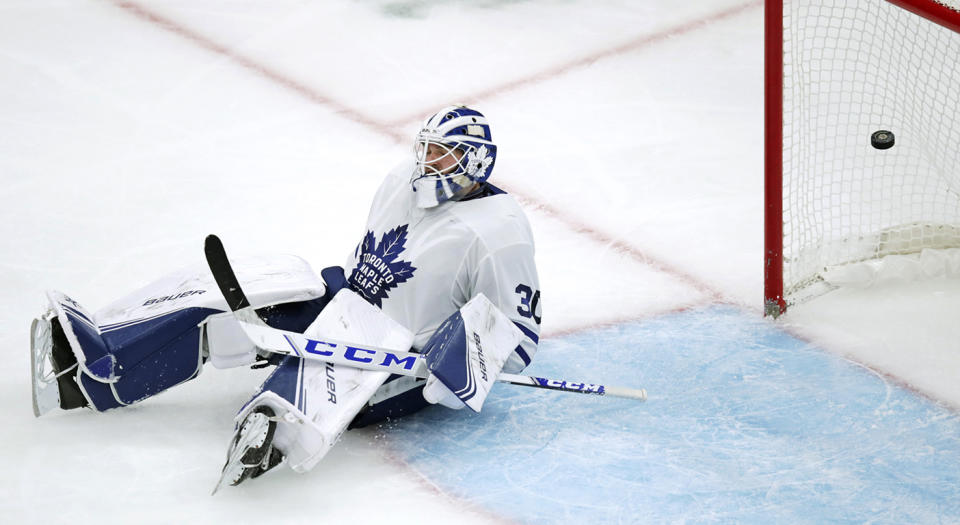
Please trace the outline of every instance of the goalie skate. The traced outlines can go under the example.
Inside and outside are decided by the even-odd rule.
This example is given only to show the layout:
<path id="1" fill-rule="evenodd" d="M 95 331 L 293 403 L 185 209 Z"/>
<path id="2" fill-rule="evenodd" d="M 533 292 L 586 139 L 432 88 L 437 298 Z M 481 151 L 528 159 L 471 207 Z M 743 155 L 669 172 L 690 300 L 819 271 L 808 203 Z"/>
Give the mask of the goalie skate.
<path id="1" fill-rule="evenodd" d="M 31 365 L 33 410 L 37 418 L 56 408 L 67 410 L 88 406 L 88 402 L 73 376 L 76 372 L 78 364 L 61 327 L 60 322 L 55 311 L 51 310 L 34 320 L 31 326 Z"/>
<path id="2" fill-rule="evenodd" d="M 218 482 L 212 493 L 214 494 L 227 484 L 235 486 L 248 479 L 257 477 L 279 464 L 283 458 L 281 452 L 272 446 L 273 437 L 276 429 L 278 419 L 272 409 L 266 406 L 260 406 L 250 413 L 234 436 L 227 454 L 227 459 Z"/>
<path id="3" fill-rule="evenodd" d="M 57 374 L 54 369 L 52 358 L 52 331 L 50 318 L 54 312 L 48 312 L 47 314 L 34 320 L 31 327 L 31 361 L 33 410 L 36 418 L 60 406 L 60 397 L 57 382 Z"/>

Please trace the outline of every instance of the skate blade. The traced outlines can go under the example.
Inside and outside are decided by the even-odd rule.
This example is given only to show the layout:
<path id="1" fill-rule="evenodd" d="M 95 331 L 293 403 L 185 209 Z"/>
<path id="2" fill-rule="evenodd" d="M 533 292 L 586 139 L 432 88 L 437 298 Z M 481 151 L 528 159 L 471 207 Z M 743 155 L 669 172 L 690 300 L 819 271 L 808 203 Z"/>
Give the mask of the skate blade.
<path id="1" fill-rule="evenodd" d="M 237 470 L 244 467 L 238 463 L 232 467 L 234 468 L 229 468 L 226 464 L 211 494 L 211 496 L 215 495 L 220 489 L 229 484 L 228 480 L 233 479 L 237 473 L 238 474 Z"/>
<path id="2" fill-rule="evenodd" d="M 211 493 L 211 496 L 215 495 L 220 489 L 229 484 L 231 480 L 236 478 L 246 466 L 242 462 L 242 458 L 250 446 L 271 422 L 266 418 L 257 418 L 251 422 L 255 425 L 248 428 L 241 427 L 238 431 L 240 436 L 237 442 L 229 451 L 227 460 L 222 470 L 221 475 L 216 485 Z"/>
<path id="3" fill-rule="evenodd" d="M 33 410 L 35 417 L 39 417 L 60 406 L 59 388 L 57 383 L 56 376 L 53 372 L 51 359 L 52 351 L 52 333 L 50 320 L 45 316 L 34 320 L 31 326 L 31 362 L 32 396 Z"/>

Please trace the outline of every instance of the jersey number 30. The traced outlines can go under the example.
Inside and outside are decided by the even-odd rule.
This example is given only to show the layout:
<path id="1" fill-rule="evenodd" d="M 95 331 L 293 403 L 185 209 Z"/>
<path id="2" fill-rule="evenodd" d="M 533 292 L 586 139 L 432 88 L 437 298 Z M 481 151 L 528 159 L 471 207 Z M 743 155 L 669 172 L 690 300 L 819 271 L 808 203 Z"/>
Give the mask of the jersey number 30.
<path id="1" fill-rule="evenodd" d="M 539 326 L 542 317 L 537 315 L 538 304 L 540 299 L 540 290 L 533 291 L 528 285 L 521 284 L 516 287 L 515 292 L 520 295 L 520 304 L 517 308 L 518 313 L 522 316 L 528 318 L 532 318 Z"/>

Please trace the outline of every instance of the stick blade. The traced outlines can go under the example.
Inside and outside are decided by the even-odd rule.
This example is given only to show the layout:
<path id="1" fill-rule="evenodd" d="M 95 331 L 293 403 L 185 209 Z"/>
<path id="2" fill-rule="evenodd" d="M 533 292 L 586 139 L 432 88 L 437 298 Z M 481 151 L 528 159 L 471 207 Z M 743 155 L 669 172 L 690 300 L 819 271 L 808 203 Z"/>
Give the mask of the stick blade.
<path id="1" fill-rule="evenodd" d="M 221 240 L 215 234 L 209 234 L 205 241 L 205 254 L 207 263 L 216 282 L 230 309 L 235 311 L 251 306 L 243 291 L 230 263 Z"/>

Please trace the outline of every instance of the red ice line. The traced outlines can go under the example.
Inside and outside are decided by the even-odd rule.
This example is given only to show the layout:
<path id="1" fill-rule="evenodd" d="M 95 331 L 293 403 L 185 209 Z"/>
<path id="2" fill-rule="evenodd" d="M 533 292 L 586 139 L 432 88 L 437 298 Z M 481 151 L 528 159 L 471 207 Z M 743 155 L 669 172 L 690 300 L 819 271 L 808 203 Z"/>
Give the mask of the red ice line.
<path id="1" fill-rule="evenodd" d="M 243 67 L 297 93 L 312 102 L 332 108 L 334 112 L 346 119 L 351 120 L 399 142 L 405 138 L 391 126 L 377 121 L 302 83 L 210 39 L 172 20 L 131 1 L 123 0 L 109 0 L 117 6 L 142 19 L 180 36 L 207 50 L 223 56 Z"/>
<path id="2" fill-rule="evenodd" d="M 456 99 L 468 105 L 484 99 L 490 98 L 528 86 L 541 83 L 578 69 L 593 65 L 597 61 L 645 48 L 663 41 L 669 38 L 679 36 L 707 26 L 708 25 L 740 14 L 750 9 L 764 6 L 763 0 L 754 0 L 749 2 L 728 8 L 685 23 L 650 34 L 641 36 L 629 41 L 605 50 L 601 50 L 589 55 L 536 72 L 528 75 Z M 397 127 L 412 122 L 416 122 L 430 113 L 430 108 L 395 121 L 389 124 Z"/>
<path id="3" fill-rule="evenodd" d="M 255 60 L 243 55 L 135 2 L 124 0 L 109 0 L 118 7 L 151 24 L 156 25 L 188 40 L 202 48 L 225 57 L 243 67 L 299 94 L 310 101 L 330 108 L 341 117 L 361 125 L 401 143 L 408 138 L 397 130 L 406 124 L 419 120 L 428 110 L 391 122 L 381 122 Z M 673 37 L 685 34 L 718 21 L 738 15 L 750 9 L 764 5 L 762 0 L 752 0 L 677 26 L 631 40 L 627 42 L 478 92 L 459 99 L 469 103 L 492 97 L 544 82 L 601 60 L 641 49 Z M 584 235 L 630 257 L 640 263 L 666 274 L 695 289 L 705 296 L 701 305 L 725 301 L 722 293 L 698 278 L 629 244 L 569 215 L 548 204 L 510 188 L 511 193 L 535 209 L 561 222 L 576 233 Z M 601 322 L 582 329 L 611 323 Z M 693 308 L 697 305 L 687 305 L 679 309 Z"/>

